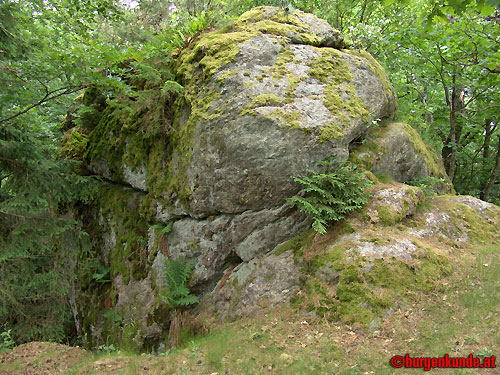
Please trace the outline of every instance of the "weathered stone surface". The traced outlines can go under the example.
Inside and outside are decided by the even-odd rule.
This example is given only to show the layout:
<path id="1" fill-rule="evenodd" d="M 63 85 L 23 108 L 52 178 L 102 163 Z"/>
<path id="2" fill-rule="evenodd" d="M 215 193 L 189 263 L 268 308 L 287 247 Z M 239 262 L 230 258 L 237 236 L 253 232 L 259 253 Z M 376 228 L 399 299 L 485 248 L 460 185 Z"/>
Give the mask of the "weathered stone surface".
<path id="1" fill-rule="evenodd" d="M 417 188 L 399 184 L 377 186 L 367 208 L 345 221 L 346 232 L 332 234 L 329 241 L 298 241 L 282 253 L 278 251 L 289 239 L 309 228 L 311 220 L 289 208 L 284 199 L 297 193 L 300 188 L 292 178 L 303 175 L 319 161 L 331 157 L 338 165 L 350 158 L 365 168 L 403 181 L 429 176 L 446 179 L 441 163 L 413 129 L 403 124 L 391 124 L 370 134 L 373 119 L 393 118 L 397 107 L 395 93 L 380 65 L 366 52 L 348 49 L 340 33 L 312 15 L 297 12 L 287 14 L 277 8 L 261 7 L 242 15 L 232 27 L 198 36 L 178 57 L 175 68 L 178 80 L 184 85 L 183 94 L 167 102 L 135 103 L 107 107 L 90 134 L 84 159 L 91 170 L 108 179 L 95 202 L 82 208 L 81 216 L 96 245 L 93 268 L 109 270 L 109 281 L 103 276 L 87 275 L 77 299 L 76 317 L 83 332 L 91 332 L 88 346 L 128 342 L 139 348 L 159 344 L 169 327 L 169 306 L 160 294 L 165 291 L 164 261 L 184 255 L 195 264 L 190 289 L 202 299 L 206 308 L 222 317 L 234 318 L 255 313 L 262 307 L 285 301 L 302 287 L 301 275 L 315 278 L 305 289 L 317 291 L 308 303 L 313 304 L 326 298 L 337 288 L 338 316 L 350 316 L 343 309 L 362 312 L 365 320 L 376 314 L 356 298 L 366 292 L 363 278 L 380 264 L 402 266 L 412 276 L 412 267 L 425 266 L 432 271 L 432 282 L 447 268 L 426 253 L 427 249 L 420 241 L 434 241 L 442 232 L 448 241 L 478 238 L 483 234 L 478 228 L 496 223 L 496 210 L 469 198 L 454 202 L 451 197 L 435 199 L 445 207 L 416 213 L 424 194 Z M 377 291 L 380 285 L 370 291 L 371 302 L 385 306 Z M 350 143 L 366 136 L 363 147 L 355 150 Z M 417 224 L 412 233 L 404 227 L 411 220 Z M 424 289 L 427 283 L 416 276 L 414 281 Z M 316 282 L 328 286 L 318 292 Z"/>
<path id="2" fill-rule="evenodd" d="M 318 161 L 331 156 L 337 163 L 344 162 L 349 156 L 348 146 L 351 141 L 366 132 L 374 119 L 393 117 L 397 106 L 395 93 L 380 65 L 367 52 L 345 49 L 342 34 L 317 17 L 299 11 L 289 14 L 279 8 L 261 7 L 244 14 L 236 21 L 234 27 L 201 35 L 178 57 L 177 74 L 185 88 L 183 97 L 178 100 L 172 110 L 172 119 L 165 119 L 161 111 L 154 112 L 136 103 L 130 104 L 135 110 L 132 115 L 118 106 L 107 108 L 96 128 L 92 131 L 85 158 L 91 170 L 109 179 L 149 193 L 155 216 L 164 220 L 183 214 L 196 218 L 203 218 L 217 214 L 237 214 L 249 210 L 257 211 L 282 205 L 284 199 L 296 193 L 299 187 L 290 181 L 292 176 L 302 175 Z"/>
<path id="3" fill-rule="evenodd" d="M 380 222 L 387 225 L 395 224 L 405 218 L 414 214 L 418 205 L 423 201 L 424 196 L 421 190 L 417 188 L 402 184 L 394 184 L 389 187 L 382 186 L 374 191 L 373 196 L 369 203 L 365 208 L 366 213 L 372 222 L 376 223 Z"/>
<path id="4" fill-rule="evenodd" d="M 484 243 L 495 241 L 500 234 L 500 222 L 499 217 L 500 211 L 499 207 L 471 196 L 445 196 L 432 198 L 433 205 L 431 209 L 424 213 L 420 220 L 424 227 L 409 230 L 410 234 L 419 237 L 425 238 L 436 237 L 454 242 L 458 244 L 463 244 L 469 241 Z"/>
<path id="5" fill-rule="evenodd" d="M 187 218 L 175 221 L 171 231 L 167 237 L 168 248 L 166 255 L 171 258 L 175 258 L 181 255 L 185 255 L 196 262 L 194 271 L 196 276 L 193 282 L 193 287 L 200 292 L 208 291 L 220 277 L 222 272 L 228 265 L 248 262 L 263 255 L 271 250 L 278 244 L 288 239 L 291 233 L 298 233 L 310 227 L 310 220 L 291 209 L 287 203 L 278 208 L 258 211 L 247 211 L 238 215 L 220 215 L 201 220 Z M 163 253 L 157 256 L 163 257 Z"/>
<path id="6" fill-rule="evenodd" d="M 406 238 L 396 239 L 394 243 L 389 244 L 385 245 L 377 245 L 372 242 L 368 242 L 360 241 L 358 246 L 354 249 L 362 256 L 376 258 L 392 257 L 409 260 L 412 259 L 412 255 L 418 248 L 413 242 Z"/>
<path id="7" fill-rule="evenodd" d="M 361 146 L 356 147 L 352 150 L 351 157 L 353 161 L 376 174 L 380 174 L 390 176 L 396 181 L 406 183 L 419 178 L 432 177 L 444 179 L 440 190 L 446 192 L 451 190 L 452 186 L 446 174 L 441 160 L 437 154 L 428 146 L 423 141 L 415 130 L 407 124 L 403 123 L 391 123 L 383 127 L 372 132 Z"/>
<path id="8" fill-rule="evenodd" d="M 211 312 L 222 319 L 226 318 L 235 319 L 244 316 L 252 316 L 264 307 L 269 307 L 286 300 L 299 289 L 300 283 L 299 277 L 300 273 L 293 259 L 293 253 L 289 251 L 278 256 L 270 255 L 254 260 L 249 270 L 246 265 L 233 270 L 232 274 L 223 286 L 219 285 L 207 300 Z"/>
<path id="9" fill-rule="evenodd" d="M 277 256 L 295 257 L 295 271 L 305 284 L 299 283 L 300 291 L 294 295 L 295 301 L 305 298 L 303 306 L 309 309 L 314 308 L 320 316 L 331 314 L 333 318 L 352 323 L 356 322 L 369 325 L 394 304 L 393 297 L 407 290 L 431 290 L 441 277 L 451 272 L 447 258 L 457 248 L 471 242 L 500 242 L 500 208 L 472 197 L 454 196 L 424 197 L 419 188 L 395 183 L 390 185 L 384 184 L 376 187 L 368 205 L 360 212 L 350 216 L 344 224 L 348 234 L 339 229 L 330 231 L 325 237 L 318 235 L 312 240 L 306 240 L 310 235 L 306 232 L 277 247 L 274 253 L 258 260 L 242 264 L 233 270 L 231 276 L 225 284 L 216 288 L 212 295 L 205 299 L 206 309 L 217 312 L 220 319 L 254 314 L 257 308 L 249 306 L 245 301 L 266 305 L 265 298 L 261 299 L 261 289 L 254 288 L 255 283 L 277 301 L 284 286 L 279 282 L 274 283 L 274 279 L 262 285 L 262 278 L 258 266 L 267 258 L 274 259 L 281 249 L 291 249 Z M 390 223 L 378 219 L 378 208 L 388 206 L 391 210 Z M 283 266 L 278 264 L 274 273 L 280 274 Z M 286 301 L 289 296 L 285 294 L 281 300 Z M 285 272 L 291 272 L 292 268 L 285 268 Z M 419 211 L 415 209 L 423 204 Z"/>
<path id="10" fill-rule="evenodd" d="M 280 38 L 264 31 L 241 44 L 234 61 L 225 65 L 204 83 L 217 94 L 208 110 L 211 118 L 197 121 L 193 128 L 192 157 L 186 169 L 187 181 L 191 195 L 189 210 L 192 215 L 204 216 L 218 212 L 235 213 L 248 209 L 255 210 L 277 205 L 296 191 L 297 187 L 290 183 L 290 176 L 301 175 L 317 161 L 331 156 L 340 163 L 348 158 L 348 144 L 366 130 L 373 119 L 392 116 L 396 108 L 394 93 L 383 76 L 379 76 L 372 60 L 363 54 L 329 48 L 320 48 L 305 44 L 281 45 Z M 191 126 L 189 117 L 184 126 Z"/>
<path id="11" fill-rule="evenodd" d="M 131 338 L 136 347 L 142 347 L 145 340 L 158 340 L 162 333 L 162 327 L 156 322 L 148 323 L 148 318 L 155 307 L 156 296 L 151 285 L 150 277 L 140 280 L 131 279 L 128 284 L 124 284 L 120 275 L 112 282 L 117 291 L 117 301 L 114 307 L 116 311 L 121 317 L 125 323 L 134 324 L 134 332 Z"/>

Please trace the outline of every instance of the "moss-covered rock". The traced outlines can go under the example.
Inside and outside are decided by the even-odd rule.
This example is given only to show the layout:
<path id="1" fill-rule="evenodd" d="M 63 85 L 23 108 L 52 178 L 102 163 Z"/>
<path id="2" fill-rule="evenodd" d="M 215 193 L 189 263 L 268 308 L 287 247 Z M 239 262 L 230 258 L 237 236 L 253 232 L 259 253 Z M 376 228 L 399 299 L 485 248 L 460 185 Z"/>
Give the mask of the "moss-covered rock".
<path id="1" fill-rule="evenodd" d="M 59 151 L 58 157 L 68 159 L 82 161 L 87 145 L 88 141 L 88 137 L 89 131 L 86 129 L 79 126 L 74 126 L 65 132 L 62 141 L 61 147 Z"/>
<path id="2" fill-rule="evenodd" d="M 440 191 L 448 192 L 453 190 L 451 182 L 446 174 L 442 161 L 436 152 L 426 145 L 416 130 L 407 124 L 398 122 L 386 124 L 374 130 L 364 138 L 362 142 L 351 149 L 350 160 L 361 167 L 374 173 L 390 176 L 396 181 L 407 183 L 421 178 L 432 177 L 440 181 Z"/>
<path id="3" fill-rule="evenodd" d="M 290 176 L 302 174 L 318 160 L 331 156 L 341 162 L 347 158 L 347 144 L 364 132 L 375 118 L 392 117 L 396 108 L 396 100 L 383 71 L 368 55 L 340 48 L 345 47 L 341 34 L 316 17 L 298 11 L 291 14 L 273 7 L 260 7 L 242 15 L 230 29 L 203 34 L 181 53 L 177 62 L 179 79 L 185 85 L 183 118 L 179 118 L 180 128 L 184 129 L 182 142 L 187 148 L 173 148 L 173 160 L 178 160 L 168 177 L 182 176 L 183 186 L 189 194 L 185 211 L 196 216 L 206 216 L 219 212 L 232 213 L 279 205 L 284 199 L 297 191 L 297 186 L 290 182 Z M 214 92 L 210 100 L 201 105 L 199 98 L 209 92 Z"/>
<path id="4" fill-rule="evenodd" d="M 340 162 L 348 156 L 347 144 L 366 130 L 373 119 L 392 116 L 396 108 L 395 96 L 382 69 L 368 54 L 346 50 L 342 34 L 314 16 L 298 11 L 289 13 L 274 7 L 258 7 L 244 14 L 230 27 L 200 35 L 175 60 L 176 79 L 185 87 L 181 95 L 166 97 L 156 88 L 144 83 L 137 100 L 120 97 L 114 99 L 93 124 L 84 158 L 91 170 L 113 181 L 126 184 L 149 193 L 147 210 L 152 218 L 182 215 L 202 217 L 218 213 L 233 213 L 279 205 L 299 188 L 291 181 L 290 176 L 302 174 L 318 160 L 332 156 Z M 85 107 L 101 104 L 99 93 L 93 88 L 87 90 L 82 98 Z"/>
<path id="5" fill-rule="evenodd" d="M 244 302 L 261 296 L 260 291 L 266 291 L 266 296 L 276 295 L 282 286 L 275 279 L 263 280 L 257 265 L 277 255 L 294 259 L 296 272 L 300 273 L 301 289 L 293 295 L 283 294 L 283 300 L 289 299 L 294 306 L 316 312 L 320 317 L 363 327 L 367 327 L 392 309 L 411 302 L 407 299 L 415 295 L 428 293 L 439 289 L 440 281 L 452 272 L 449 259 L 456 251 L 456 247 L 463 247 L 471 241 L 481 243 L 500 243 L 500 208 L 472 197 L 449 196 L 427 197 L 416 187 L 394 183 L 374 185 L 370 201 L 363 211 L 352 214 L 342 223 L 332 226 L 326 235 L 322 236 L 310 230 L 297 235 L 276 248 L 272 255 L 262 257 L 250 268 L 250 262 L 237 267 L 227 283 L 218 288 L 212 299 L 204 302 L 212 309 L 216 309 L 221 318 L 235 316 L 254 311 Z M 236 294 L 242 297 L 235 304 L 225 298 L 233 298 Z M 386 216 L 380 217 L 381 207 L 387 208 Z M 266 305 L 267 297 L 263 297 L 258 303 Z M 258 278 L 259 290 L 254 289 Z"/>
<path id="6" fill-rule="evenodd" d="M 88 333 L 88 345 L 114 344 L 129 348 L 148 347 L 163 340 L 169 323 L 169 309 L 162 297 L 164 260 L 182 255 L 195 262 L 191 290 L 201 297 L 213 296 L 220 316 L 234 317 L 289 298 L 303 285 L 303 293 L 294 296 L 325 317 L 366 324 L 394 304 L 400 295 L 395 286 L 402 276 L 395 271 L 402 268 L 410 290 L 429 290 L 448 268 L 441 251 L 427 244 L 428 237 L 402 234 L 405 223 L 413 217 L 423 197 L 419 189 L 402 185 L 380 186 L 374 190 L 373 205 L 346 220 L 341 228 L 320 241 L 313 230 L 300 234 L 310 226 L 310 219 L 291 209 L 284 200 L 300 190 L 291 177 L 304 175 L 316 162 L 331 157 L 337 165 L 348 160 L 351 142 L 368 134 L 373 120 L 393 117 L 397 108 L 395 93 L 380 65 L 368 53 L 349 49 L 340 33 L 315 16 L 296 11 L 290 14 L 275 7 L 260 7 L 243 14 L 232 26 L 199 35 L 177 56 L 174 66 L 177 81 L 184 87 L 175 94 L 164 96 L 156 85 L 142 81 L 137 98 L 115 97 L 93 120 L 89 112 L 88 140 L 74 143 L 77 127 L 67 138 L 65 151 L 72 157 L 81 157 L 91 170 L 107 179 L 96 200 L 82 209 L 82 220 L 96 243 L 93 259 L 109 271 L 109 281 L 89 273 L 81 284 L 79 315 L 83 334 Z M 420 169 L 412 175 L 442 176 L 439 161 L 407 125 L 392 126 L 403 131 L 402 146 L 413 150 L 405 165 Z M 377 156 L 380 151 L 401 146 L 367 141 L 363 146 L 373 153 L 367 156 L 357 149 L 350 156 L 368 169 L 384 164 L 380 171 L 405 171 L 397 157 Z M 92 107 L 94 93 L 90 89 L 81 100 Z"/>
<path id="7" fill-rule="evenodd" d="M 415 213 L 418 206 L 424 199 L 424 195 L 420 189 L 402 184 L 394 183 L 390 185 L 377 185 L 372 191 L 372 197 L 367 205 L 363 209 L 361 215 L 366 215 L 372 223 L 380 223 L 388 226 L 396 224 L 405 218 L 411 216 Z"/>

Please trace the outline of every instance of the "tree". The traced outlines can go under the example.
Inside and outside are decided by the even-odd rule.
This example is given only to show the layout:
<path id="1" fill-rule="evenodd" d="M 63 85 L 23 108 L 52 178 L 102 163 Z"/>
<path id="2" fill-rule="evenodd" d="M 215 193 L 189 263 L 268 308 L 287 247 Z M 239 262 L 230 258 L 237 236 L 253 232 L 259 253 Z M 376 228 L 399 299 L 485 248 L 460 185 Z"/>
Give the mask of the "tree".
<path id="1" fill-rule="evenodd" d="M 496 88 L 500 82 L 496 71 L 500 56 L 498 49 L 500 27 L 497 11 L 483 2 L 468 1 L 466 6 L 455 7 L 443 2 L 438 8 L 432 0 L 411 3 L 382 6 L 375 10 L 374 17 L 365 24 L 351 28 L 354 38 L 364 44 L 384 64 L 399 95 L 400 105 L 399 118 L 412 124 L 442 155 L 446 170 L 459 193 L 472 194 L 487 200 L 498 195 L 498 171 L 495 167 L 497 156 L 497 144 L 496 129 L 499 96 Z M 412 15 L 421 14 L 420 20 Z"/>
<path id="2" fill-rule="evenodd" d="M 72 174 L 74 163 L 56 159 L 57 142 L 60 138 L 59 124 L 71 101 L 70 95 L 97 81 L 116 88 L 120 82 L 101 75 L 102 68 L 112 60 L 113 51 L 105 53 L 107 60 L 95 56 L 104 51 L 90 48 L 99 44 L 90 39 L 91 24 L 98 17 L 109 17 L 115 9 L 111 2 L 90 0 L 86 2 L 55 0 L 26 2 L 9 1 L 0 3 L 0 81 L 4 84 L 0 95 L 0 331 L 12 330 L 13 337 L 19 343 L 31 340 L 63 340 L 72 321 L 66 293 L 71 285 L 70 262 L 78 257 L 78 253 L 88 250 L 88 241 L 69 214 L 63 215 L 68 204 L 88 198 L 92 189 L 87 178 Z"/>
<path id="3" fill-rule="evenodd" d="M 160 98 L 183 88 L 174 81 L 171 55 L 185 44 L 189 35 L 195 34 L 213 22 L 204 14 L 193 18 L 182 11 L 158 25 L 143 22 L 137 33 L 131 33 L 127 22 L 144 16 L 144 7 L 139 11 L 122 9 L 109 0 L 49 0 L 45 1 L 0 2 L 0 29 L 0 78 L 5 84 L 0 96 L 0 332 L 10 330 L 18 343 L 33 340 L 61 340 L 66 336 L 71 317 L 68 300 L 68 290 L 72 287 L 73 277 L 68 271 L 86 263 L 74 264 L 88 253 L 91 244 L 71 215 L 71 205 L 88 200 L 93 188 L 89 178 L 74 174 L 76 161 L 58 159 L 56 155 L 60 144 L 63 117 L 79 91 L 97 92 L 105 105 L 117 97 L 141 101 Z M 69 127 L 84 123 L 96 108 L 87 108 L 85 99 L 80 108 L 65 124 Z M 145 80 L 149 86 L 144 90 Z"/>

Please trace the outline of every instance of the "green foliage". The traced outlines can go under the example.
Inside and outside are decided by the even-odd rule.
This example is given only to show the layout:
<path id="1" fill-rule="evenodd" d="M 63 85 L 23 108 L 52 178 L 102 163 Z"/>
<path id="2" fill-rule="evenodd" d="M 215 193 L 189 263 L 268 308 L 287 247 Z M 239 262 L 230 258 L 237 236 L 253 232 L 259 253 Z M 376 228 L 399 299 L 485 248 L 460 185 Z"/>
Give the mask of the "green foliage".
<path id="1" fill-rule="evenodd" d="M 186 261 L 185 256 L 181 256 L 175 259 L 167 259 L 165 262 L 165 271 L 164 276 L 167 290 L 167 294 L 162 296 L 167 299 L 172 308 L 185 307 L 199 302 L 198 298 L 190 292 L 188 284 L 190 278 L 193 270 L 193 261 Z"/>
<path id="2" fill-rule="evenodd" d="M 77 117 L 74 123 L 84 128 L 91 129 L 98 123 L 101 117 L 101 111 L 99 107 L 95 104 L 88 105 L 90 106 L 85 105 L 81 106 L 77 111 Z"/>
<path id="3" fill-rule="evenodd" d="M 129 29 L 135 16 L 133 11 L 121 9 L 110 0 L 92 0 L 81 2 L 62 0 L 50 0 L 42 2 L 0 2 L 0 80 L 6 84 L 0 93 L 0 249 L 0 331 L 12 328 L 12 337 L 19 343 L 34 340 L 62 341 L 71 328 L 73 318 L 66 297 L 75 278 L 71 271 L 76 266 L 87 279 L 100 284 L 110 282 L 110 269 L 87 260 L 84 254 L 90 254 L 90 241 L 71 216 L 69 208 L 76 202 L 87 201 L 93 189 L 89 179 L 71 174 L 79 168 L 76 162 L 56 160 L 61 137 L 60 124 L 68 108 L 74 108 L 65 130 L 74 125 L 59 155 L 71 159 L 82 159 L 88 138 L 86 131 L 92 130 L 98 123 L 106 106 L 119 95 L 143 104 L 136 114 L 167 105 L 169 97 L 182 93 L 182 86 L 176 82 L 172 68 L 172 55 L 186 44 L 191 36 L 211 24 L 212 20 L 208 13 L 188 17 L 183 12 L 165 18 L 167 22 L 156 30 L 145 28 L 133 31 L 131 38 L 121 38 L 119 34 Z M 85 87 L 85 94 L 76 109 L 71 97 Z"/>
<path id="4" fill-rule="evenodd" d="M 87 201 L 93 190 L 93 185 L 88 178 L 71 175 L 71 169 L 75 163 L 55 160 L 50 148 L 34 136 L 28 124 L 16 123 L 9 125 L 0 125 L 0 249 L 0 330 L 12 329 L 12 335 L 18 343 L 34 340 L 62 340 L 66 334 L 66 324 L 71 321 L 72 317 L 66 298 L 72 279 L 71 269 L 78 254 L 89 248 L 90 243 L 87 234 L 78 230 L 78 226 L 69 214 L 61 215 L 67 206 L 78 200 Z"/>
<path id="5" fill-rule="evenodd" d="M 103 317 L 112 321 L 115 326 L 119 326 L 122 324 L 123 320 L 122 316 L 118 314 L 118 312 L 114 309 L 112 308 L 107 310 L 103 313 Z"/>
<path id="6" fill-rule="evenodd" d="M 500 42 L 495 36 L 500 34 L 500 24 L 498 20 L 498 1 L 445 1 L 422 0 L 401 2 L 389 1 L 372 7 L 372 15 L 362 23 L 352 24 L 349 29 L 356 44 L 363 46 L 383 64 L 399 97 L 399 120 L 410 123 L 435 150 L 441 153 L 445 168 L 458 193 L 475 195 L 481 199 L 495 201 L 500 195 L 500 175 L 495 166 L 500 157 L 497 118 L 499 96 L 497 88 L 500 81 L 499 48 Z"/>
<path id="7" fill-rule="evenodd" d="M 110 273 L 110 268 L 97 261 L 90 264 L 89 268 L 95 272 L 92 275 L 92 279 L 99 283 L 107 283 L 111 282 Z"/>
<path id="8" fill-rule="evenodd" d="M 486 357 L 490 357 L 494 354 L 492 350 L 491 350 L 486 347 L 484 347 L 476 353 L 477 358 L 478 357 L 482 357 L 482 358 Z"/>
<path id="9" fill-rule="evenodd" d="M 3 352 L 8 351 L 14 347 L 15 343 L 11 335 L 12 328 L 8 330 L 0 333 L 0 354 Z"/>
<path id="10" fill-rule="evenodd" d="M 306 186 L 302 194 L 287 199 L 292 207 L 297 206 L 299 210 L 313 218 L 312 228 L 316 231 L 322 234 L 326 233 L 326 227 L 330 221 L 338 221 L 342 219 L 348 214 L 361 208 L 368 201 L 368 195 L 366 190 L 372 183 L 365 178 L 363 173 L 356 172 L 356 166 L 343 166 L 334 171 L 332 161 L 318 162 L 318 164 L 327 170 L 323 173 L 309 170 L 309 176 L 299 177 L 294 178 L 294 181 Z"/>
<path id="11" fill-rule="evenodd" d="M 98 350 L 109 354 L 109 353 L 116 352 L 117 350 L 113 344 L 109 345 L 102 344 L 97 347 Z"/>
<path id="12" fill-rule="evenodd" d="M 170 221 L 166 226 L 163 226 L 159 224 L 156 224 L 151 227 L 155 229 L 156 230 L 158 230 L 158 233 L 162 235 L 166 235 L 166 234 L 170 233 L 173 227 L 174 221 Z"/>
<path id="13" fill-rule="evenodd" d="M 423 191 L 426 196 L 432 196 L 439 195 L 441 189 L 444 183 L 445 182 L 443 178 L 437 178 L 431 176 L 427 177 L 423 177 L 412 180 L 407 184 L 418 187 Z"/>
<path id="14" fill-rule="evenodd" d="M 0 279 L 0 331 L 8 332 L 8 339 L 19 343 L 31 340 L 62 340 L 72 319 L 66 295 L 73 281 L 72 267 L 89 267 L 86 277 L 98 284 L 110 282 L 109 269 L 83 261 L 90 248 L 90 241 L 66 209 L 73 204 L 87 200 L 93 189 L 89 179 L 72 175 L 78 166 L 74 162 L 57 160 L 62 119 L 77 93 L 86 88 L 83 103 L 74 109 L 74 127 L 68 140 L 66 158 L 81 159 L 89 139 L 87 134 L 101 119 L 105 108 L 120 101 L 130 132 L 145 132 L 147 142 L 158 137 L 159 131 L 148 126 L 152 122 L 165 124 L 165 133 L 169 132 L 168 112 L 175 97 L 185 92 L 175 73 L 176 56 L 203 31 L 226 19 L 258 5 L 274 5 L 314 13 L 354 39 L 354 46 L 364 46 L 384 64 L 400 97 L 400 119 L 410 123 L 442 154 L 457 191 L 500 202 L 500 144 L 498 118 L 500 71 L 498 0 L 439 1 L 434 0 L 369 2 L 361 0 L 315 1 L 210 0 L 166 2 L 143 0 L 136 9 L 127 9 L 110 0 L 50 0 L 46 1 L 0 1 L 0 81 L 5 83 L 0 92 Z M 305 187 L 303 196 L 290 197 L 289 202 L 314 218 L 313 228 L 324 234 L 328 222 L 340 219 L 366 202 L 364 190 L 368 184 L 354 170 L 344 167 L 332 173 L 330 164 L 325 173 L 310 171 L 310 176 L 295 179 Z M 186 287 L 193 265 L 176 260 L 167 269 L 168 300 L 175 308 L 197 302 Z M 413 182 L 431 193 L 441 181 L 421 180 Z M 168 234 L 173 226 L 159 228 L 160 234 Z M 165 115 L 159 119 L 148 116 L 158 113 Z M 149 119 L 141 124 L 133 120 L 137 118 Z"/>

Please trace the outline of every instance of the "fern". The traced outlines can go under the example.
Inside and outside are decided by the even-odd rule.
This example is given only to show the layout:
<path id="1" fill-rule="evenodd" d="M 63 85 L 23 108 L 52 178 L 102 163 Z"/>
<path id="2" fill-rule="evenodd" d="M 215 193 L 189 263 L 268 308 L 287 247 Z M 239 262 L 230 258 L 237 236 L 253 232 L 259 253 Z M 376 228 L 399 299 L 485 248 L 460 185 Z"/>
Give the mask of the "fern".
<path id="1" fill-rule="evenodd" d="M 167 259 L 165 262 L 165 280 L 168 293 L 164 296 L 173 308 L 184 307 L 199 302 L 198 298 L 189 291 L 188 282 L 191 276 L 193 269 L 193 262 L 189 261 L 186 261 L 185 256 L 181 256 L 175 259 Z"/>
<path id="2" fill-rule="evenodd" d="M 162 235 L 166 235 L 166 234 L 170 233 L 173 227 L 174 221 L 170 221 L 166 226 L 163 226 L 159 224 L 152 225 L 151 228 L 152 228 L 159 231 L 157 232 Z"/>
<path id="3" fill-rule="evenodd" d="M 333 171 L 333 164 L 330 160 L 320 162 L 317 164 L 327 170 L 323 173 L 317 172 L 313 170 L 308 170 L 309 176 L 295 177 L 294 181 L 299 183 L 305 186 L 300 195 L 295 196 L 287 199 L 291 206 L 296 207 L 302 212 L 313 218 L 312 228 L 316 231 L 322 234 L 326 233 L 326 227 L 329 222 L 342 220 L 348 214 L 361 208 L 368 201 L 368 194 L 364 191 L 372 183 L 366 179 L 363 173 L 355 172 L 356 166 L 345 166 Z"/>

